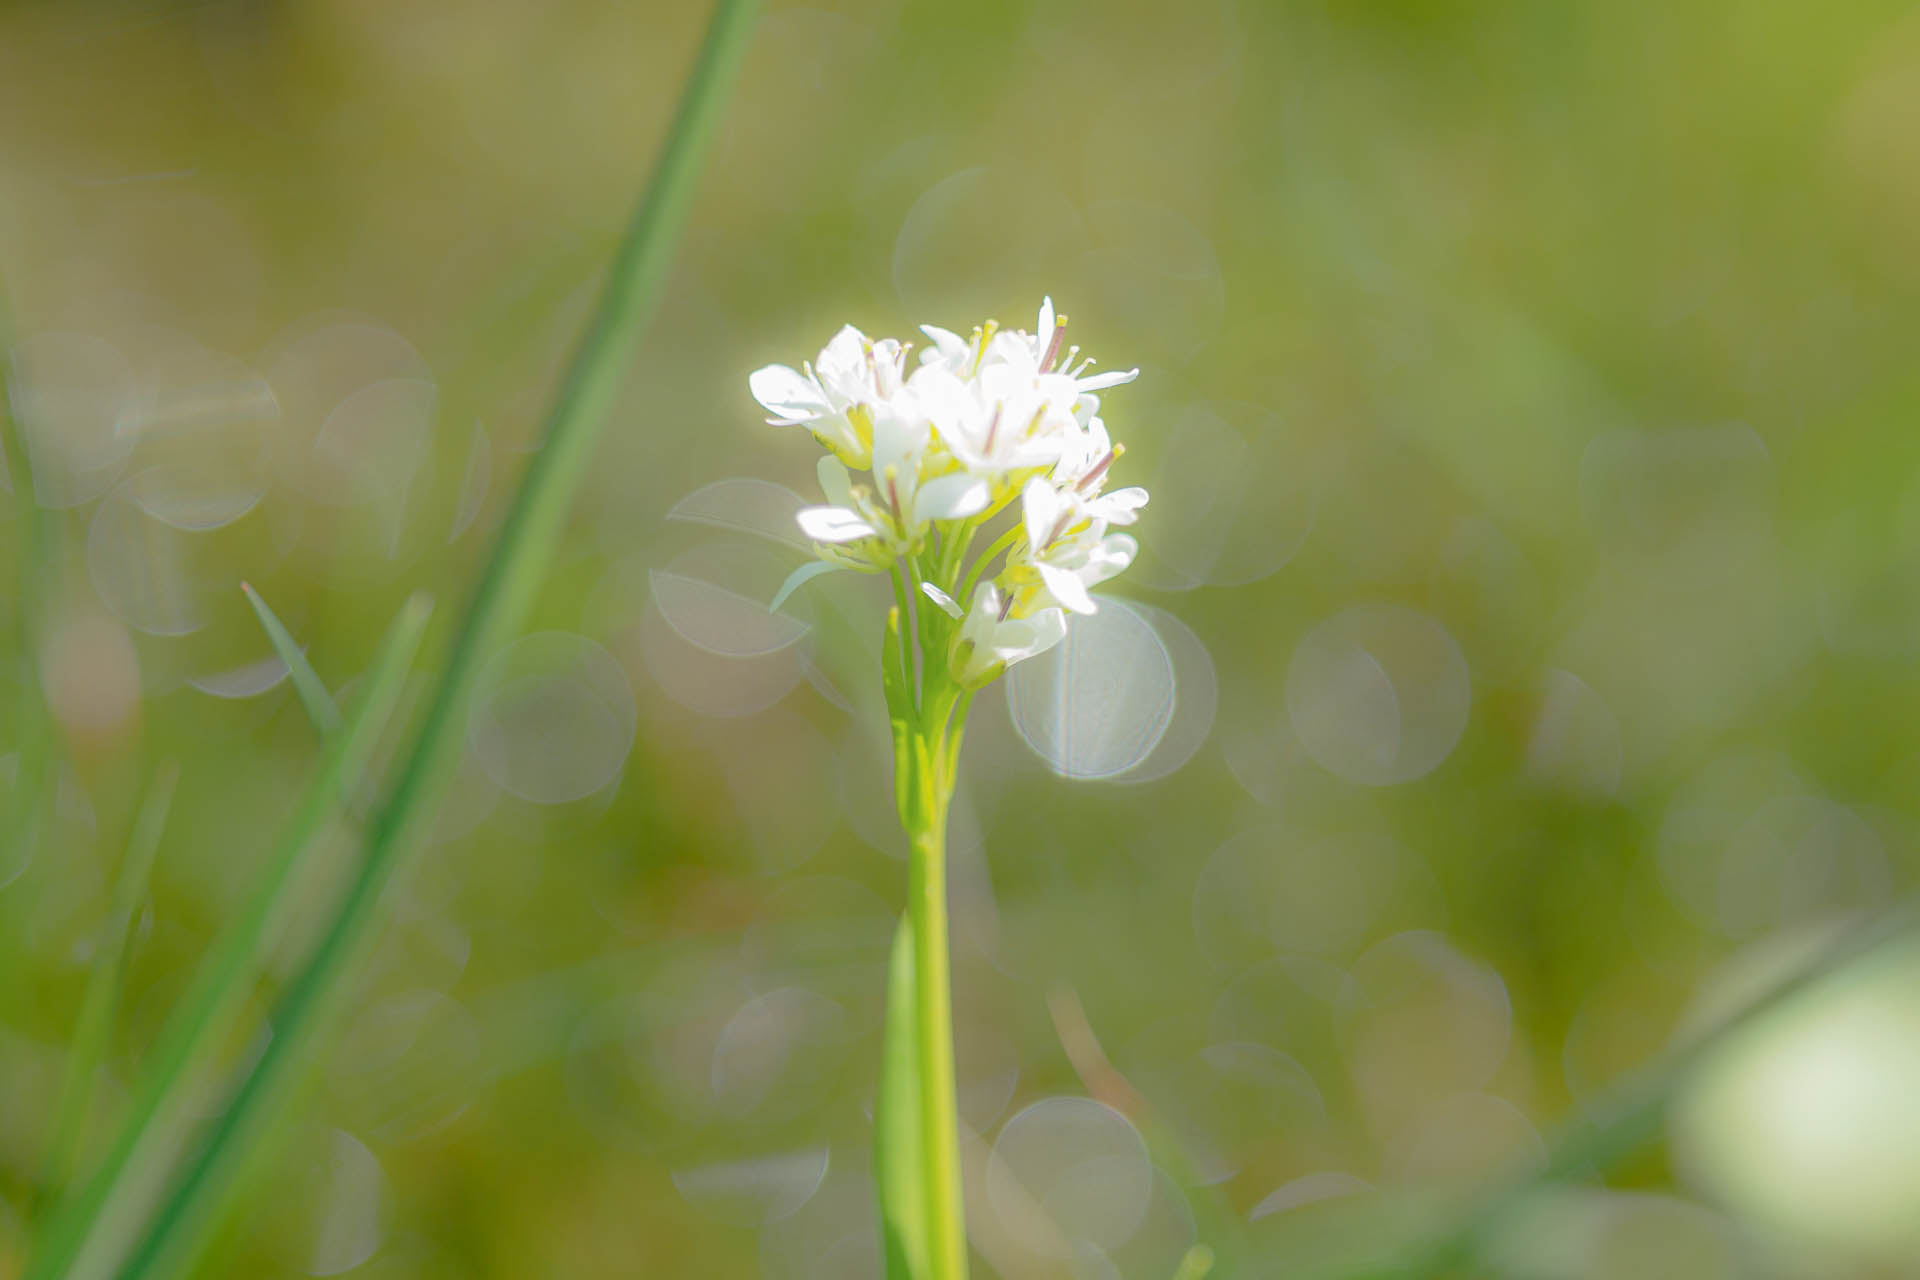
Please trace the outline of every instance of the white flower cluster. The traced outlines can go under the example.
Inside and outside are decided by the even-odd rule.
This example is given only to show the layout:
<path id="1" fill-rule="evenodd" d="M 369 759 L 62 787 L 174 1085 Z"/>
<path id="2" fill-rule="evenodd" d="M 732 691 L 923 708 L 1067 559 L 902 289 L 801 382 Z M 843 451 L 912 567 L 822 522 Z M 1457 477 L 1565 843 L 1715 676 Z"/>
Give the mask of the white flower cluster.
<path id="1" fill-rule="evenodd" d="M 1090 589 L 1128 566 L 1137 550 L 1133 538 L 1110 528 L 1134 523 L 1148 496 L 1140 487 L 1103 491 L 1111 465 L 1123 450 L 1109 441 L 1096 393 L 1133 380 L 1138 371 L 1091 374 L 1077 347 L 1065 347 L 1066 317 L 1056 317 L 1050 299 L 1041 306 L 1036 333 L 999 329 L 991 320 L 967 338 L 933 326 L 922 326 L 931 344 L 909 370 L 910 347 L 891 339 L 871 340 L 851 326 L 843 328 L 809 366 L 770 365 L 752 374 L 749 387 L 777 425 L 806 427 L 829 451 L 817 468 L 829 504 L 801 510 L 798 522 L 828 564 L 874 573 L 895 571 L 959 625 L 950 629 L 949 672 L 961 687 L 976 687 L 1015 661 L 1042 652 L 1065 636 L 1068 613 L 1091 614 L 1096 608 Z M 1017 516 L 985 552 L 967 563 L 973 537 L 1018 502 Z"/>

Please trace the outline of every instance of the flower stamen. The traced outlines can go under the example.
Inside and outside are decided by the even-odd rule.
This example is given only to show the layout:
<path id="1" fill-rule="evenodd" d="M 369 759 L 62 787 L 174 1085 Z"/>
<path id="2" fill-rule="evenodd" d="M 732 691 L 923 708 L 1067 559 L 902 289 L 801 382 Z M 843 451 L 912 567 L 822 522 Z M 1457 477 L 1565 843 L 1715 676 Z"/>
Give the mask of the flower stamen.
<path id="1" fill-rule="evenodd" d="M 1062 313 L 1056 320 L 1054 332 L 1039 365 L 1039 372 L 1043 374 L 1052 371 L 1055 361 L 1059 354 L 1063 343 L 1068 317 Z"/>
<path id="2" fill-rule="evenodd" d="M 1124 445 L 1116 444 L 1105 453 L 1087 472 L 1075 486 L 1082 494 L 1090 495 L 1098 489 L 1112 463 L 1125 452 Z"/>
<path id="3" fill-rule="evenodd" d="M 904 525 L 905 520 L 899 495 L 897 467 L 889 463 L 885 468 L 883 477 L 889 502 L 897 522 Z"/>
<path id="4" fill-rule="evenodd" d="M 978 344 L 975 352 L 973 368 L 969 371 L 969 376 L 977 375 L 986 353 L 987 349 L 998 330 L 997 320 L 989 319 L 977 330 Z"/>

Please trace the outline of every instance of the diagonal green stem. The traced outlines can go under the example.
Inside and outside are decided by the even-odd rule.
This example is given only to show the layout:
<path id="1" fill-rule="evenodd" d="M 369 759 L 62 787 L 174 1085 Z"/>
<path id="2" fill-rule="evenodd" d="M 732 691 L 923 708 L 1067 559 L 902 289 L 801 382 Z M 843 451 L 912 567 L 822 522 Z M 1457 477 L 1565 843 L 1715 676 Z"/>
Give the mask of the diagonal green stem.
<path id="1" fill-rule="evenodd" d="M 86 1141 L 98 1068 L 107 1056 L 112 1036 L 114 1014 L 120 998 L 128 946 L 133 926 L 147 895 L 150 876 L 179 775 L 178 763 L 169 759 L 154 772 L 142 798 L 116 878 L 112 898 L 77 1016 L 65 1077 L 56 1107 L 54 1134 L 40 1193 L 51 1198 L 64 1190 L 79 1163 Z"/>
<path id="2" fill-rule="evenodd" d="M 1011 548 L 1025 533 L 1024 525 L 1016 521 L 979 555 L 960 584 L 954 598 L 964 610 L 970 606 L 972 592 L 982 574 L 996 558 Z"/>
<path id="3" fill-rule="evenodd" d="M 291 1093 L 340 1001 L 344 983 L 371 936 L 379 902 L 447 780 L 468 700 L 485 661 L 517 630 L 557 545 L 567 509 L 584 475 L 595 439 L 621 383 L 628 353 L 650 314 L 671 259 L 671 248 L 692 197 L 698 164 L 745 49 L 755 0 L 721 0 L 644 198 L 612 265 L 608 285 L 547 423 L 542 442 L 516 493 L 418 733 L 386 803 L 371 824 L 360 869 L 306 965 L 291 984 L 274 1017 L 274 1034 L 198 1158 L 154 1221 L 125 1277 L 167 1275 L 191 1264 L 247 1166 L 246 1155 Z"/>
<path id="4" fill-rule="evenodd" d="M 1842 936 L 1815 959 L 1730 1016 L 1645 1069 L 1631 1075 L 1596 1101 L 1579 1121 L 1550 1142 L 1546 1163 L 1492 1190 L 1444 1228 L 1387 1263 L 1324 1273 L 1331 1280 L 1357 1280 L 1361 1277 L 1421 1277 L 1448 1274 L 1479 1256 L 1516 1211 L 1543 1188 L 1602 1169 L 1630 1154 L 1657 1134 L 1668 1105 L 1680 1088 L 1734 1036 L 1893 943 L 1910 936 L 1920 922 L 1920 906 L 1906 905 L 1889 911 Z"/>
<path id="5" fill-rule="evenodd" d="M 298 801 L 249 907 L 226 928 L 216 951 L 164 1027 L 128 1115 L 97 1172 L 55 1218 L 28 1262 L 27 1280 L 101 1280 L 117 1272 L 136 1235 L 165 1193 L 167 1178 L 192 1134 L 203 1075 L 215 1048 L 229 1032 L 256 983 L 291 908 L 311 854 L 341 804 L 345 788 L 361 778 L 398 699 L 429 614 L 425 599 L 414 597 L 390 629 L 349 724 L 331 739 L 320 764 Z"/>

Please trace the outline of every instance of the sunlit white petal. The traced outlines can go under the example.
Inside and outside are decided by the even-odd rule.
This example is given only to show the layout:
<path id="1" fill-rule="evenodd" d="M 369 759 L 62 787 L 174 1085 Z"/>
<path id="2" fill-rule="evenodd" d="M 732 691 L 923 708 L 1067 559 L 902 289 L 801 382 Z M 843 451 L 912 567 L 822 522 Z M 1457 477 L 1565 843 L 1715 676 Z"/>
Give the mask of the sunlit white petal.
<path id="1" fill-rule="evenodd" d="M 959 472 L 928 481 L 921 486 L 915 500 L 915 512 L 924 519 L 949 520 L 975 515 L 987 508 L 991 501 L 991 487 L 984 478 L 964 472 Z"/>
<path id="2" fill-rule="evenodd" d="M 825 543 L 842 543 L 875 536 L 878 531 L 856 512 L 842 507 L 808 507 L 797 512 L 796 518 L 803 532 L 814 541 Z"/>
<path id="3" fill-rule="evenodd" d="M 920 585 L 923 593 L 953 619 L 961 619 L 964 613 L 958 603 L 942 589 L 932 583 L 923 581 Z"/>
<path id="4" fill-rule="evenodd" d="M 1095 613 L 1097 608 L 1080 576 L 1071 570 L 1041 560 L 1035 565 L 1048 591 L 1059 604 L 1072 611 L 1083 615 Z"/>
<path id="5" fill-rule="evenodd" d="M 1141 487 L 1135 486 L 1104 494 L 1085 503 L 1089 515 L 1115 525 L 1131 525 L 1137 521 L 1139 511 L 1147 505 L 1149 498 L 1147 491 Z"/>
<path id="6" fill-rule="evenodd" d="M 775 364 L 763 367 L 749 376 L 749 384 L 752 394 L 768 411 L 776 416 L 775 425 L 791 425 L 820 416 L 831 410 L 822 390 L 814 380 L 787 366 Z"/>
<path id="7" fill-rule="evenodd" d="M 1132 382 L 1139 376 L 1139 370 L 1137 368 L 1124 371 L 1115 371 L 1082 377 L 1076 380 L 1078 388 L 1084 392 L 1095 392 Z"/>

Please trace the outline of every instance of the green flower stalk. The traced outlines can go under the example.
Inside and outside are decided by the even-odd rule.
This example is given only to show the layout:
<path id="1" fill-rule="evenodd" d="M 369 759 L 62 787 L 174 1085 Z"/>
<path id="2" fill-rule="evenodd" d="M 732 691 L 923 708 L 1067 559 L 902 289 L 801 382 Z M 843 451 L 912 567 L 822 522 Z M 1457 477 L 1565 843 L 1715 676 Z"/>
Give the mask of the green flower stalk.
<path id="1" fill-rule="evenodd" d="M 1097 611 L 1090 590 L 1129 565 L 1137 544 L 1113 527 L 1133 524 L 1148 495 L 1140 488 L 1104 491 L 1112 465 L 1123 451 L 1108 438 L 1097 393 L 1132 380 L 1138 370 L 1097 374 L 1065 340 L 1066 317 L 1056 317 L 1048 299 L 1033 334 L 985 323 L 967 339 L 933 326 L 922 328 L 932 343 L 909 373 L 909 346 L 844 327 L 810 365 L 760 368 L 749 382 L 777 426 L 804 426 L 826 449 L 817 470 L 828 503 L 797 513 L 819 557 L 790 576 L 772 607 L 805 581 L 836 569 L 888 575 L 896 600 L 885 621 L 881 672 L 893 739 L 895 802 L 910 848 L 908 907 L 891 968 L 886 1043 L 876 1119 L 876 1160 L 888 1275 L 909 1280 L 960 1280 L 968 1269 L 954 1078 L 945 834 L 968 708 L 974 693 L 1014 663 L 1044 652 L 1066 637 L 1070 617 Z"/>

